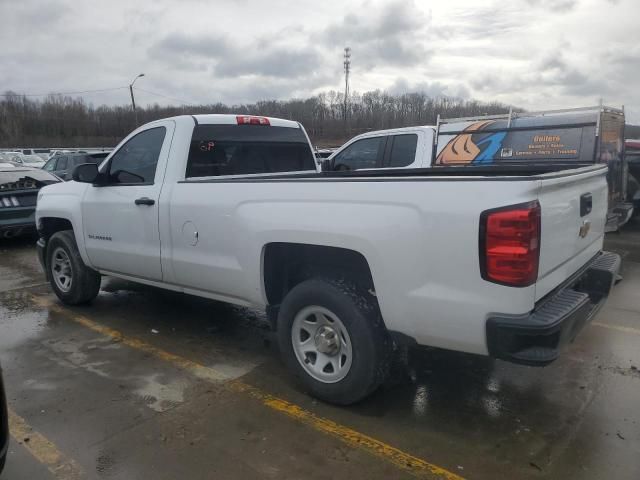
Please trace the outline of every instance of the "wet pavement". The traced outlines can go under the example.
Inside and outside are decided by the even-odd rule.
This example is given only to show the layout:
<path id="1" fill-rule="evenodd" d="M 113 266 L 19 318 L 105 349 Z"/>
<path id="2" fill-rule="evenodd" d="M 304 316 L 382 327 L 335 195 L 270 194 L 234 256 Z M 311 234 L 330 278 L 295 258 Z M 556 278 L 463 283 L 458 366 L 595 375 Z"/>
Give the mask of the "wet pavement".
<path id="1" fill-rule="evenodd" d="M 262 313 L 112 279 L 104 279 L 100 296 L 90 307 L 64 308 L 51 293 L 37 262 L 33 238 L 0 241 L 0 357 L 15 428 L 3 479 L 57 479 L 61 478 L 134 479 L 276 478 L 281 479 L 403 478 L 536 479 L 640 479 L 640 221 L 607 238 L 607 248 L 623 254 L 625 261 L 624 278 L 596 320 L 582 332 L 559 360 L 545 368 L 522 367 L 481 357 L 434 350 L 410 351 L 408 371 L 397 371 L 394 380 L 361 404 L 346 408 L 333 407 L 309 398 L 285 371 Z"/>

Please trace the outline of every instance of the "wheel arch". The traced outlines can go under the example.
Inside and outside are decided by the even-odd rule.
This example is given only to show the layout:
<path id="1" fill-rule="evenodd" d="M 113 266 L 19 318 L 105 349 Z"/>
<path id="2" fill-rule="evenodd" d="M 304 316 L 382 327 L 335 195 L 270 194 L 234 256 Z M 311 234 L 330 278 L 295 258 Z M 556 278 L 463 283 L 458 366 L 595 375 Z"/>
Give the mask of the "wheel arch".
<path id="1" fill-rule="evenodd" d="M 284 297 L 293 287 L 310 278 L 326 276 L 335 277 L 346 277 L 354 281 L 367 290 L 375 291 L 374 281 L 369 263 L 363 254 L 357 251 L 345 248 L 322 245 L 284 242 L 273 242 L 266 244 L 263 248 L 262 263 L 262 282 L 269 313 L 275 309 L 275 314 Z M 270 315 L 270 320 L 274 323 L 275 315 Z"/>
<path id="2" fill-rule="evenodd" d="M 51 238 L 51 236 L 60 231 L 69 230 L 74 231 L 75 236 L 75 231 L 72 223 L 69 219 L 65 218 L 57 217 L 43 217 L 39 219 L 38 227 L 38 231 L 39 235 L 47 241 Z"/>
<path id="3" fill-rule="evenodd" d="M 86 265 L 91 267 L 92 265 L 86 253 L 84 246 L 84 241 L 81 228 L 73 223 L 73 221 L 68 218 L 59 216 L 50 215 L 48 216 L 43 216 L 38 218 L 37 225 L 38 234 L 43 239 L 44 247 L 44 254 L 46 258 L 46 251 L 49 240 L 54 234 L 61 231 L 70 230 L 73 232 L 80 255 L 83 261 Z"/>

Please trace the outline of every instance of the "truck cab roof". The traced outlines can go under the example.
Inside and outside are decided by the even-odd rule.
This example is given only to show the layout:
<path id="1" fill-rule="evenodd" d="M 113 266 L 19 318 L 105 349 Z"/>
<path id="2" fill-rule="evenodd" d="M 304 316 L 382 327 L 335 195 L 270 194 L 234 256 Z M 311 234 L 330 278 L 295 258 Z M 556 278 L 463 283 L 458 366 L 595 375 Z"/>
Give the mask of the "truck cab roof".
<path id="1" fill-rule="evenodd" d="M 248 124 L 262 124 L 266 126 L 270 126 L 294 128 L 301 128 L 300 124 L 296 121 L 288 120 L 272 117 L 254 115 L 238 114 L 199 114 L 190 116 L 199 124 L 219 124 L 238 125 L 243 123 Z"/>
<path id="2" fill-rule="evenodd" d="M 399 134 L 412 132 L 419 131 L 435 130 L 436 126 L 424 125 L 422 126 L 412 126 L 396 128 L 390 129 L 378 130 L 366 132 L 355 137 L 352 139 L 374 136 L 393 134 Z"/>

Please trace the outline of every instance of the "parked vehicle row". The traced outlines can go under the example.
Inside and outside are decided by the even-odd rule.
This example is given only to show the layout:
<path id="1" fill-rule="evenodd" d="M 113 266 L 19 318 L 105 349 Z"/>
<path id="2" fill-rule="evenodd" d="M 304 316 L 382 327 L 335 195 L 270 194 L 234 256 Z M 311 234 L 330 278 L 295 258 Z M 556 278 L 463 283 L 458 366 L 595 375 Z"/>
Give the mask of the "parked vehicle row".
<path id="1" fill-rule="evenodd" d="M 0 149 L 0 156 L 5 155 L 9 155 L 22 157 L 27 156 L 37 156 L 43 164 L 54 156 L 78 153 L 108 153 L 113 149 L 109 147 L 96 147 L 98 148 L 74 149 L 61 149 L 39 148 L 27 148 L 5 149 Z"/>
<path id="2" fill-rule="evenodd" d="M 10 162 L 15 164 L 20 165 L 28 166 L 34 168 L 41 168 L 45 163 L 39 156 L 33 155 L 27 155 L 20 152 L 0 152 L 0 161 L 5 162 Z"/>
<path id="3" fill-rule="evenodd" d="M 54 156 L 41 168 L 52 173 L 66 181 L 71 180 L 73 169 L 78 165 L 88 163 L 100 163 L 109 154 L 106 152 L 102 152 L 98 153 L 62 153 Z"/>
<path id="4" fill-rule="evenodd" d="M 240 115 L 199 115 L 175 117 L 146 124 L 128 135 L 102 163 L 76 166 L 72 181 L 42 188 L 37 207 L 38 253 L 53 290 L 63 302 L 73 305 L 91 301 L 98 293 L 102 274 L 237 304 L 265 309 L 277 333 L 282 354 L 288 367 L 316 397 L 347 405 L 368 395 L 385 380 L 395 346 L 407 344 L 430 346 L 483 355 L 528 365 L 545 365 L 557 358 L 561 350 L 597 312 L 609 294 L 620 267 L 620 256 L 602 251 L 608 200 L 606 165 L 532 164 L 429 168 L 318 172 L 312 148 L 301 124 L 288 120 Z"/>
<path id="5" fill-rule="evenodd" d="M 319 162 L 330 157 L 337 149 L 338 148 L 320 148 L 316 147 L 314 152 L 316 158 Z"/>

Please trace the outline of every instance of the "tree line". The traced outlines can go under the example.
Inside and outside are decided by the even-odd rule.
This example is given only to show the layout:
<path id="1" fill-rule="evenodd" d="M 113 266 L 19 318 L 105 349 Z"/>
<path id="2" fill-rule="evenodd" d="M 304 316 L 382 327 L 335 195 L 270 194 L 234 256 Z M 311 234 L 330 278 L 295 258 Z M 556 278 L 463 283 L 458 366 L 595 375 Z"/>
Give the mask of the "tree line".
<path id="1" fill-rule="evenodd" d="M 437 116 L 450 117 L 505 113 L 510 109 L 506 104 L 447 97 L 432 97 L 424 93 L 410 93 L 394 95 L 380 90 L 350 95 L 345 113 L 344 94 L 331 91 L 304 99 L 268 100 L 238 105 L 216 104 L 180 106 L 161 106 L 157 104 L 137 108 L 138 124 L 162 118 L 183 114 L 228 113 L 264 115 L 295 120 L 303 124 L 314 144 L 324 146 L 339 145 L 352 136 L 366 131 L 407 126 L 435 124 Z M 87 103 L 81 98 L 59 95 L 50 95 L 41 99 L 34 99 L 7 91 L 0 99 L 0 147 L 79 147 L 114 146 L 135 127 L 135 116 L 131 106 L 95 106 Z"/>

